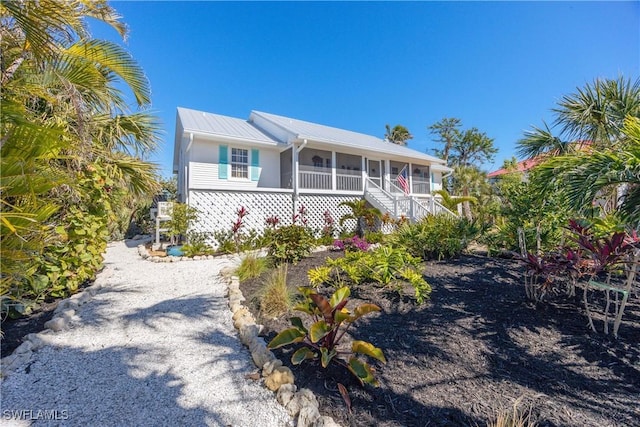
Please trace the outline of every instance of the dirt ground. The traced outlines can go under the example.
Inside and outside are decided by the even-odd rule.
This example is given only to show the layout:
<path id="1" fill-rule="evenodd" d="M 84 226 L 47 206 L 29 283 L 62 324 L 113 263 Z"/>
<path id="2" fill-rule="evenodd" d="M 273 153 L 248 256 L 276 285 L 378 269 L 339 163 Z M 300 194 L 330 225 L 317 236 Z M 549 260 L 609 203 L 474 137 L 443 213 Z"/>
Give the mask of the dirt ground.
<path id="1" fill-rule="evenodd" d="M 290 366 L 291 349 L 276 350 L 277 355 L 294 371 L 298 387 L 311 388 L 319 398 L 321 412 L 348 426 L 455 426 L 484 425 L 496 416 L 497 411 L 510 410 L 515 406 L 531 413 L 531 418 L 541 426 L 640 426 L 640 305 L 636 294 L 627 307 L 617 340 L 603 334 L 601 320 L 595 323 L 601 332 L 595 333 L 590 330 L 579 300 L 557 295 L 536 306 L 525 301 L 521 264 L 512 260 L 466 255 L 458 259 L 427 263 L 423 274 L 433 288 L 430 301 L 420 306 L 414 305 L 409 288 L 404 296 L 367 285 L 352 290 L 353 303 L 374 302 L 382 308 L 381 312 L 359 320 L 357 327 L 350 330 L 352 338 L 368 341 L 384 350 L 387 364 L 375 364 L 380 387 L 362 386 L 341 366 L 322 369 L 317 362 L 306 362 L 299 366 Z M 288 283 L 295 286 L 307 284 L 306 273 L 309 268 L 322 264 L 327 256 L 340 256 L 330 252 L 317 254 L 288 269 Z M 260 319 L 268 339 L 289 325 L 291 313 L 274 319 Z M 253 302 L 263 280 L 254 279 L 242 283 L 241 288 L 249 303 Z M 348 387 L 352 407 L 350 414 L 338 391 L 338 382 Z M 256 304 L 249 304 L 255 315 L 259 316 Z M 321 289 L 328 295 L 331 289 Z"/>

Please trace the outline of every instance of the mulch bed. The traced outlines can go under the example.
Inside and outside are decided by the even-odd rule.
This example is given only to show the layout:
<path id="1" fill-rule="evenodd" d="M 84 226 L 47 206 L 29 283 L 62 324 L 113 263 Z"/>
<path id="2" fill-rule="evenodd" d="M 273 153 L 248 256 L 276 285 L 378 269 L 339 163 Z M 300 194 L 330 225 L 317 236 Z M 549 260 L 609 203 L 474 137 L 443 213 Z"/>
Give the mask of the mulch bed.
<path id="1" fill-rule="evenodd" d="M 1 357 L 5 357 L 11 354 L 22 343 L 25 336 L 31 333 L 38 333 L 44 329 L 44 324 L 52 318 L 59 301 L 53 301 L 51 302 L 43 303 L 33 312 L 30 315 L 14 319 L 8 318 L 2 320 L 2 329 L 3 335 L 1 341 Z"/>
<path id="2" fill-rule="evenodd" d="M 578 297 L 570 300 L 564 295 L 550 296 L 545 302 L 535 306 L 525 301 L 521 264 L 512 260 L 466 255 L 458 259 L 427 263 L 423 274 L 434 289 L 430 301 L 417 307 L 411 298 L 411 288 L 403 294 L 381 290 L 370 285 L 351 290 L 353 303 L 374 302 L 382 308 L 381 312 L 361 319 L 350 331 L 352 338 L 368 341 L 384 350 L 388 364 L 375 364 L 380 387 L 363 386 L 342 367 L 334 366 L 324 370 L 315 362 L 306 362 L 299 366 L 290 366 L 290 349 L 274 351 L 294 371 L 298 387 L 310 388 L 318 396 L 321 412 L 346 426 L 456 426 L 483 425 L 495 418 L 497 411 L 512 410 L 515 404 L 531 413 L 531 418 L 542 426 L 579 426 L 640 425 L 640 307 L 637 296 L 632 298 L 626 309 L 618 340 L 590 330 Z M 267 341 L 289 325 L 289 314 L 276 318 L 261 319 L 254 298 L 263 283 L 261 278 L 242 282 L 241 288 L 253 313 L 264 326 Z M 322 263 L 327 256 L 337 257 L 339 253 L 318 253 L 288 269 L 288 283 L 297 286 L 307 284 L 307 270 Z M 348 387 L 352 407 L 350 414 L 338 391 L 338 382 Z M 601 330 L 602 322 L 597 320 L 596 325 Z M 321 289 L 327 296 L 331 289 Z"/>

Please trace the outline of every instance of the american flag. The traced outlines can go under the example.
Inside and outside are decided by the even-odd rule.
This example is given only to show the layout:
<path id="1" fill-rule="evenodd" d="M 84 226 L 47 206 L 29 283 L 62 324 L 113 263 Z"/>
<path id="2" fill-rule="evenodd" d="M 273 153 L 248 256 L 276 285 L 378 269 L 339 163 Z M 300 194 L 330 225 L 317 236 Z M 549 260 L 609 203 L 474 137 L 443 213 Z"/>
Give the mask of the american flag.
<path id="1" fill-rule="evenodd" d="M 402 170 L 401 170 L 396 179 L 398 184 L 400 188 L 404 191 L 405 195 L 409 195 L 409 190 L 408 175 L 407 168 L 406 164 Z"/>

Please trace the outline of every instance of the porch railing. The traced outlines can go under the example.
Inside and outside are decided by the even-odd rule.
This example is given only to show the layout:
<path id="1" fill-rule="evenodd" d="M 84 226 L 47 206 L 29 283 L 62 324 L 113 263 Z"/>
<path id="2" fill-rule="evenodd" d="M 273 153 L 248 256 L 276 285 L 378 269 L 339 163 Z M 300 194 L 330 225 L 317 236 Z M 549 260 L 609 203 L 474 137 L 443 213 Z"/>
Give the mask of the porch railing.
<path id="1" fill-rule="evenodd" d="M 413 178 L 412 192 L 415 194 L 430 194 L 430 182 L 428 181 L 422 181 L 415 178 Z"/>
<path id="2" fill-rule="evenodd" d="M 363 188 L 362 183 L 362 175 L 352 175 L 336 173 L 336 182 L 337 190 L 348 191 L 362 191 Z"/>
<path id="3" fill-rule="evenodd" d="M 329 172 L 303 171 L 299 171 L 299 188 L 308 189 L 330 190 L 332 188 L 331 181 L 331 173 Z"/>

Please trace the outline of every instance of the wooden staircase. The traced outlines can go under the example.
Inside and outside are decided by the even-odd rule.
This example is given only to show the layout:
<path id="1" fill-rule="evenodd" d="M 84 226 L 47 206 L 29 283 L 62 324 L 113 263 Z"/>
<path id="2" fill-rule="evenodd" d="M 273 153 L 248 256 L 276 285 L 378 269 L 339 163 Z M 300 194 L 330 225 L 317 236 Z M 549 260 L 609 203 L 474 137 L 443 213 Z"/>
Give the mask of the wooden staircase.
<path id="1" fill-rule="evenodd" d="M 422 201 L 414 196 L 408 196 L 403 193 L 401 189 L 395 188 L 398 192 L 392 193 L 385 190 L 368 178 L 365 185 L 364 197 L 370 204 L 380 210 L 383 214 L 388 213 L 392 218 L 397 219 L 404 217 L 410 221 L 415 222 L 429 215 L 446 214 L 457 217 L 459 216 L 446 208 L 433 197 L 426 201 Z M 395 187 L 392 183 L 392 188 Z"/>

